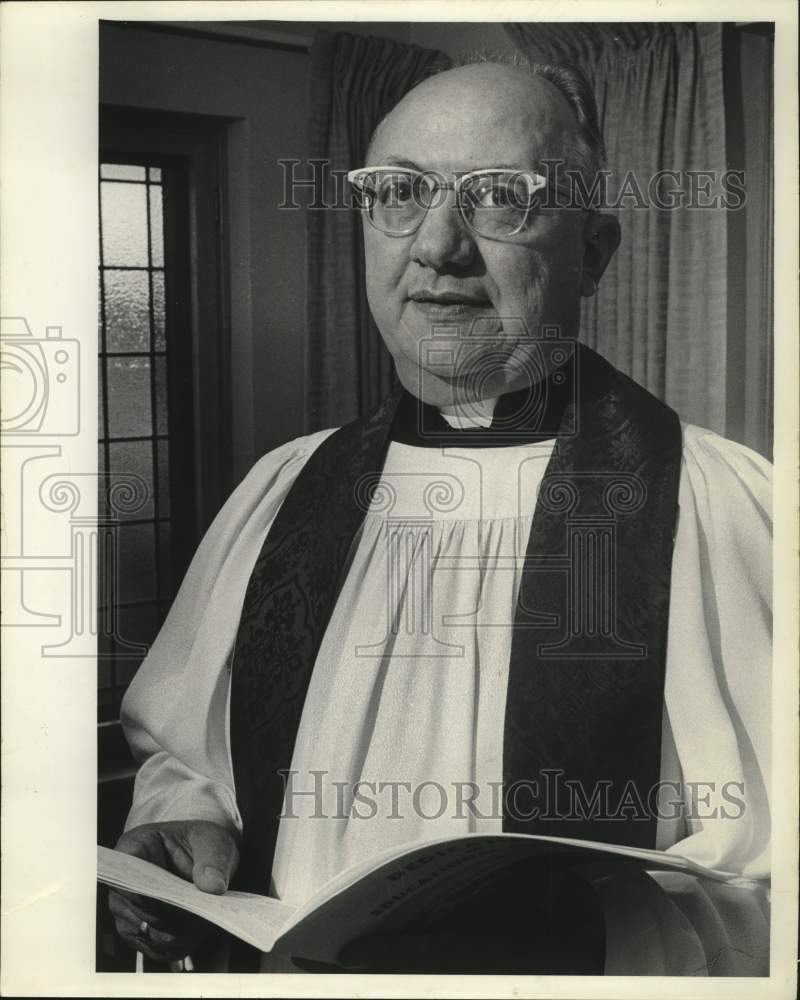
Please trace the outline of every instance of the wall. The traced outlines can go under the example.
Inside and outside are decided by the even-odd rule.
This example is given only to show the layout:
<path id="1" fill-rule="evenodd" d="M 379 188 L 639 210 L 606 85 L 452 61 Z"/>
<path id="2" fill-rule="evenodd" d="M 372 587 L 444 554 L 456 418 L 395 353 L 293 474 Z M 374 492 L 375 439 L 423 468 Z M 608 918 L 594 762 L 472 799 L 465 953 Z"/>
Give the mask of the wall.
<path id="1" fill-rule="evenodd" d="M 306 158 L 308 52 L 279 46 L 283 38 L 288 46 L 310 42 L 318 28 L 376 35 L 443 50 L 452 55 L 478 47 L 512 50 L 499 25 L 386 22 L 330 22 L 250 21 L 234 23 L 202 22 L 160 22 L 160 30 L 105 21 L 101 27 L 100 101 L 110 105 L 216 116 L 227 121 L 227 156 L 230 259 L 231 336 L 233 348 L 233 480 L 237 483 L 260 455 L 303 432 L 305 317 L 305 244 L 303 211 L 279 211 L 283 179 L 279 158 Z"/>
<path id="2" fill-rule="evenodd" d="M 421 46 L 439 50 L 454 58 L 478 51 L 493 54 L 513 55 L 516 50 L 504 31 L 501 23 L 476 23 L 416 22 L 410 25 L 410 42 Z"/>
<path id="3" fill-rule="evenodd" d="M 228 240 L 230 247 L 230 320 L 233 361 L 233 481 L 238 482 L 259 456 L 303 432 L 305 317 L 305 243 L 303 211 L 278 210 L 283 195 L 283 172 L 278 159 L 306 159 L 307 87 L 309 53 L 269 45 L 270 37 L 285 35 L 290 45 L 298 34 L 310 40 L 317 25 L 293 22 L 202 23 L 202 31 L 219 32 L 214 38 L 191 32 L 200 22 L 172 23 L 176 31 L 134 26 L 106 22 L 101 25 L 100 100 L 102 104 L 212 116 L 227 120 Z M 408 24 L 332 24 L 328 27 L 408 40 Z M 233 31 L 236 40 L 224 38 L 224 31 Z"/>
<path id="4" fill-rule="evenodd" d="M 282 191 L 282 172 L 276 160 L 281 157 L 305 158 L 307 54 L 118 26 L 103 25 L 101 34 L 100 103 L 215 116 L 228 121 L 227 159 L 230 260 L 231 336 L 233 344 L 233 376 L 234 480 L 238 480 L 256 456 L 292 436 L 302 420 L 303 362 L 304 242 L 302 212 L 278 212 Z"/>
<path id="5" fill-rule="evenodd" d="M 101 65 L 101 101 L 113 104 L 220 116 L 229 120 L 228 160 L 231 255 L 231 331 L 234 359 L 234 481 L 238 481 L 258 456 L 303 432 L 305 317 L 305 244 L 303 211 L 278 211 L 283 182 L 278 158 L 306 158 L 308 52 L 274 47 L 274 42 L 309 44 L 318 27 L 382 36 L 440 50 L 455 58 L 476 49 L 511 54 L 514 50 L 500 23 L 251 21 L 231 23 L 202 22 L 202 30 L 221 33 L 216 39 L 120 27 L 107 23 L 102 28 Z M 770 410 L 770 345 L 766 292 L 730 306 L 731 324 L 741 326 L 746 317 L 747 330 L 738 332 L 730 361 L 730 434 L 768 453 Z M 768 124 L 751 113 L 744 115 L 731 160 L 746 160 L 750 173 L 755 176 L 754 155 L 768 136 Z M 764 272 L 764 250 L 758 246 L 755 223 L 743 237 L 733 239 L 732 267 L 749 275 Z M 727 96 L 744 87 L 743 69 L 737 63 Z M 761 60 L 766 69 L 758 81 L 761 88 L 769 88 L 769 61 Z M 199 22 L 174 22 L 176 28 L 197 30 Z M 762 387 L 756 398 L 751 391 L 755 371 Z M 731 287 L 750 288 L 749 281 L 740 280 Z M 749 50 L 743 49 L 741 61 L 746 70 Z M 224 39 L 225 31 L 239 36 L 236 41 Z M 748 110 L 748 102 L 740 98 L 740 106 Z"/>

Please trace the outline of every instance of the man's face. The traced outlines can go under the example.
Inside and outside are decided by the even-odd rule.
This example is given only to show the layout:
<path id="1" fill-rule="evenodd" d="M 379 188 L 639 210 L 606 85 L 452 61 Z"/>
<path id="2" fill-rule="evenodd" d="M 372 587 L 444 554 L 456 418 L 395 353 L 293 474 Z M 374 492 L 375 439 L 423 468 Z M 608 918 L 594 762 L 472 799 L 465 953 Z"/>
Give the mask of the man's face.
<path id="1" fill-rule="evenodd" d="M 582 263 L 585 243 L 585 217 L 578 211 L 551 209 L 540 214 L 515 241 L 502 242 L 477 235 L 467 227 L 456 208 L 454 191 L 440 192 L 416 233 L 400 237 L 384 234 L 364 220 L 367 292 L 371 310 L 405 387 L 430 403 L 441 405 L 498 395 L 535 380 L 540 354 L 530 339 L 539 339 L 542 325 L 559 325 L 563 337 L 574 337 L 578 327 Z M 534 170 L 541 159 L 562 157 L 575 128 L 574 114 L 565 99 L 552 84 L 509 67 L 484 64 L 453 70 L 425 82 L 406 96 L 385 120 L 374 139 L 367 166 L 411 165 L 448 176 L 483 168 Z M 427 343 L 435 335 L 463 340 L 476 323 L 486 345 L 454 352 L 429 351 Z"/>

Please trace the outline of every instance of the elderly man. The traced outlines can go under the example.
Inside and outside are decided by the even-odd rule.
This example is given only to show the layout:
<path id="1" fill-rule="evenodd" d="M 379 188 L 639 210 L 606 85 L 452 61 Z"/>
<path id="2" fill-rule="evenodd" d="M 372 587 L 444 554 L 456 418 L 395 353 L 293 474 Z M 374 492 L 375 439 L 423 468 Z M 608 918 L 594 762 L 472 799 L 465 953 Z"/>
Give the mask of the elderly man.
<path id="1" fill-rule="evenodd" d="M 581 296 L 592 296 L 619 241 L 616 219 L 572 202 L 548 175 L 547 164 L 561 160 L 589 185 L 604 155 L 591 94 L 574 70 L 480 63 L 443 72 L 413 89 L 377 127 L 364 168 L 350 174 L 363 206 L 368 302 L 402 383 L 373 413 L 341 429 L 298 438 L 260 459 L 205 537 L 162 631 L 125 698 L 123 722 L 141 766 L 121 850 L 148 858 L 214 893 L 233 884 L 299 904 L 346 867 L 403 842 L 477 831 L 540 833 L 671 851 L 733 874 L 727 884 L 681 875 L 584 872 L 581 885 L 510 885 L 474 934 L 464 921 L 396 941 L 364 941 L 341 960 L 351 967 L 384 971 L 603 972 L 607 974 L 764 975 L 769 935 L 762 884 L 769 874 L 769 466 L 749 450 L 679 421 L 673 412 L 592 352 L 576 346 Z M 189 924 L 143 900 L 114 893 L 110 901 L 121 935 L 154 960 L 201 954 L 205 925 Z M 424 792 L 455 789 L 461 800 L 430 803 Z M 654 804 L 653 789 L 671 789 L 671 809 Z M 294 968 L 264 955 L 262 970 Z M 524 803 L 503 793 L 512 787 L 529 793 Z"/>

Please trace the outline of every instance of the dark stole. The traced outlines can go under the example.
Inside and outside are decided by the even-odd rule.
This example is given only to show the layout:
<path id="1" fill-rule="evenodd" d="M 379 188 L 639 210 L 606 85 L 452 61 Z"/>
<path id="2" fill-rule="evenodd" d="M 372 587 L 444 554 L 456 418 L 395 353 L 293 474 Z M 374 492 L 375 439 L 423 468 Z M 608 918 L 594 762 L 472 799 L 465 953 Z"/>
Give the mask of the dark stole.
<path id="1" fill-rule="evenodd" d="M 577 783 L 586 800 L 602 782 L 618 796 L 632 788 L 644 804 L 660 777 L 663 700 L 671 569 L 682 446 L 680 423 L 674 411 L 589 349 L 581 345 L 549 379 L 544 393 L 527 390 L 500 397 L 489 429 L 452 430 L 437 412 L 398 387 L 372 412 L 335 431 L 317 447 L 292 485 L 269 531 L 246 590 L 232 668 L 230 714 L 231 743 L 237 799 L 244 826 L 236 888 L 267 894 L 285 788 L 281 772 L 289 770 L 309 680 L 364 516 L 363 484 L 379 477 L 390 440 L 426 446 L 500 446 L 555 437 L 555 445 L 537 500 L 516 607 L 509 673 L 503 757 L 503 784 L 550 780 L 555 772 L 563 777 L 548 816 L 527 820 L 508 809 L 502 824 L 505 830 L 594 840 L 637 847 L 654 847 L 657 816 L 627 809 L 614 818 L 573 815 L 573 797 L 560 799 L 567 781 Z M 615 589 L 589 636 L 575 626 L 576 609 L 564 568 L 577 541 L 598 533 L 614 543 L 604 556 L 613 562 Z"/>

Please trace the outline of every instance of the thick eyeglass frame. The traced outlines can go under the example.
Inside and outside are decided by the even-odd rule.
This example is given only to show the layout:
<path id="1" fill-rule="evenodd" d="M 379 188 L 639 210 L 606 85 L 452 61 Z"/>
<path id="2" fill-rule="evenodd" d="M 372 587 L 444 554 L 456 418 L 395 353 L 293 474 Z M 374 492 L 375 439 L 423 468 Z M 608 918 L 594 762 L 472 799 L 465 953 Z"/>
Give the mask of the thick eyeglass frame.
<path id="1" fill-rule="evenodd" d="M 364 180 L 373 174 L 383 171 L 406 174 L 426 179 L 432 194 L 439 190 L 454 190 L 460 217 L 469 230 L 481 238 L 502 242 L 511 242 L 523 232 L 533 207 L 529 205 L 518 227 L 505 235 L 488 235 L 475 227 L 467 217 L 461 195 L 464 185 L 476 177 L 510 175 L 515 178 L 523 178 L 527 184 L 529 197 L 548 186 L 548 180 L 538 172 L 505 168 L 487 168 L 456 175 L 452 182 L 436 171 L 425 171 L 400 165 L 380 165 L 355 169 L 348 172 L 347 179 L 359 191 L 364 193 Z M 413 226 L 401 231 L 386 230 L 376 224 L 373 218 L 371 205 L 361 206 L 373 228 L 385 235 L 400 238 L 412 235 L 419 229 L 433 204 L 426 205 L 418 220 Z"/>

